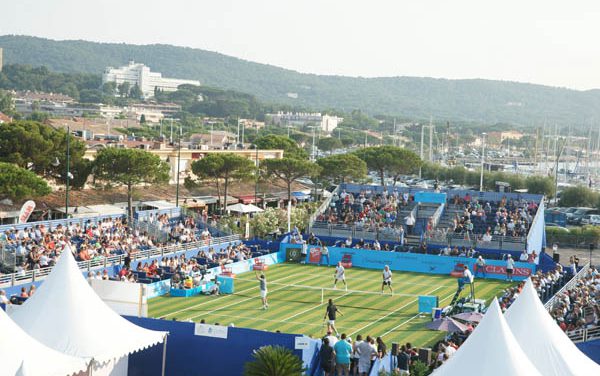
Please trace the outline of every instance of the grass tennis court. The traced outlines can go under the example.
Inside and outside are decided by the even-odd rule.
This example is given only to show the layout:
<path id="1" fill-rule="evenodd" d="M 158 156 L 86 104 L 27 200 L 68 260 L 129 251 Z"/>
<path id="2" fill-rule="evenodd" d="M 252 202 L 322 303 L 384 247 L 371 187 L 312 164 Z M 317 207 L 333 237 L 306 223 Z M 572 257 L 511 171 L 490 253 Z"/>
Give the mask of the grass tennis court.
<path id="1" fill-rule="evenodd" d="M 236 275 L 235 294 L 216 296 L 196 296 L 188 298 L 180 298 L 165 296 L 149 300 L 149 317 L 198 321 L 202 319 L 211 324 L 217 323 L 257 329 L 309 335 L 315 337 L 321 337 L 325 330 L 323 317 L 328 298 L 332 298 L 344 315 L 337 318 L 336 325 L 340 333 L 344 332 L 355 338 L 356 334 L 382 336 L 386 343 L 397 342 L 401 343 L 410 342 L 417 346 L 427 345 L 444 336 L 444 332 L 436 332 L 424 329 L 423 324 L 429 321 L 431 316 L 419 317 L 418 312 L 417 295 L 438 295 L 441 307 L 448 305 L 457 289 L 456 279 L 449 276 L 412 273 L 395 271 L 393 278 L 394 296 L 387 291 L 381 296 L 381 270 L 354 268 L 345 270 L 349 291 L 345 291 L 342 283 L 338 281 L 338 289 L 332 291 L 334 267 L 292 264 L 270 265 L 267 274 L 269 294 L 269 310 L 263 310 L 259 294 L 259 284 L 252 272 Z M 497 295 L 509 284 L 503 281 L 476 279 L 476 298 L 486 299 L 488 304 L 493 296 Z M 468 287 L 460 296 L 467 296 Z M 321 304 L 321 293 L 325 299 Z"/>

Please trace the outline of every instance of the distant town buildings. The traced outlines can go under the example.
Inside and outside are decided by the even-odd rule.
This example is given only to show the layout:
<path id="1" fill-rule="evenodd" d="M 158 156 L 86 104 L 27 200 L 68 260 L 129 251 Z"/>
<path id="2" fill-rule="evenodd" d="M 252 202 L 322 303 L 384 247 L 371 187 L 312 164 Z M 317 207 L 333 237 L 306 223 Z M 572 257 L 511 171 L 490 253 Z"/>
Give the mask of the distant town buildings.
<path id="1" fill-rule="evenodd" d="M 296 126 L 302 126 L 310 124 L 313 124 L 320 127 L 322 131 L 329 133 L 333 131 L 343 120 L 343 118 L 329 115 L 323 115 L 320 113 L 289 113 L 279 112 L 275 114 L 267 114 L 265 115 L 267 123 L 280 126 L 285 126 L 289 125 Z"/>
<path id="2" fill-rule="evenodd" d="M 3 50 L 0 46 L 0 72 L 2 71 L 3 65 Z"/>
<path id="3" fill-rule="evenodd" d="M 169 78 L 164 78 L 160 72 L 151 72 L 150 68 L 141 63 L 137 63 L 130 61 L 128 65 L 117 68 L 107 67 L 102 76 L 102 83 L 114 82 L 118 85 L 127 82 L 132 86 L 137 85 L 141 90 L 145 98 L 149 98 L 153 96 L 156 89 L 163 91 L 176 91 L 179 86 L 184 84 L 200 86 L 200 82 L 196 80 L 189 80 Z"/>

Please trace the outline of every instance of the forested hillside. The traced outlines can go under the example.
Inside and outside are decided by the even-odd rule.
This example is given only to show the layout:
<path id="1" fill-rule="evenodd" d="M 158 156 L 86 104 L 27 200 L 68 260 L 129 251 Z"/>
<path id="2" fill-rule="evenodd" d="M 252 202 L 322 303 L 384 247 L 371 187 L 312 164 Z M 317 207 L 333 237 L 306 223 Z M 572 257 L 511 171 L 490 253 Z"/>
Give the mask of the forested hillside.
<path id="1" fill-rule="evenodd" d="M 165 45 L 149 45 L 145 46 L 77 41 L 55 41 L 39 38 L 19 36 L 0 36 L 0 47 L 4 48 L 5 65 L 13 63 L 47 67 L 58 72 L 76 72 L 101 74 L 106 66 L 120 66 L 133 59 L 144 63 L 165 76 L 200 80 L 204 85 L 250 93 L 265 101 L 315 109 L 333 108 L 344 111 L 359 109 L 372 115 L 383 114 L 425 119 L 432 115 L 437 119 L 480 121 L 492 124 L 502 122 L 526 125 L 540 125 L 544 122 L 576 125 L 600 117 L 600 90 L 594 90 L 585 92 L 537 85 L 487 80 L 452 80 L 410 77 L 376 78 L 358 78 L 304 74 L 272 66 L 250 62 L 208 51 Z M 288 93 L 296 93 L 298 98 L 289 98 Z"/>

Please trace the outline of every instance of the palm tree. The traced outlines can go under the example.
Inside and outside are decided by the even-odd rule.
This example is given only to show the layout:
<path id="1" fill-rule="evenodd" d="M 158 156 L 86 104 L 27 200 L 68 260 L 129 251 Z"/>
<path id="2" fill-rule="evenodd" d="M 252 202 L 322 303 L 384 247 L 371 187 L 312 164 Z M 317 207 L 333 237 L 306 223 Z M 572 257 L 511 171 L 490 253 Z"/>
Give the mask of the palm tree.
<path id="1" fill-rule="evenodd" d="M 254 360 L 245 364 L 244 371 L 244 376 L 301 376 L 305 370 L 301 359 L 290 350 L 281 346 L 264 346 L 253 352 Z"/>

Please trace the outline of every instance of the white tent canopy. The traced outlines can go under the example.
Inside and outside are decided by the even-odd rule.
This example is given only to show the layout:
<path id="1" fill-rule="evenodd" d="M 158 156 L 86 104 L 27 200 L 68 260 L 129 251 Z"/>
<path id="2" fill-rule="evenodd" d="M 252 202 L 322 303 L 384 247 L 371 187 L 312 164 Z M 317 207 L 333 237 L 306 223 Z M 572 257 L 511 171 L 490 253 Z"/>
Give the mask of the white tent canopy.
<path id="1" fill-rule="evenodd" d="M 260 208 L 256 206 L 251 204 L 247 205 L 239 203 L 233 205 L 227 206 L 226 210 L 228 211 L 240 213 L 244 214 L 249 213 L 261 212 L 264 211 Z"/>
<path id="2" fill-rule="evenodd" d="M 63 354 L 48 347 L 37 341 L 21 329 L 17 324 L 12 321 L 4 311 L 0 308 L 0 333 L 2 333 L 0 339 L 0 374 L 13 375 L 42 376 L 69 375 L 86 370 L 89 362 L 88 360 Z"/>
<path id="3" fill-rule="evenodd" d="M 600 366 L 582 353 L 553 320 L 542 304 L 535 291 L 532 283 L 529 279 L 520 295 L 505 313 L 505 318 L 517 341 L 528 357 L 544 375 L 550 376 L 577 375 L 600 375 Z"/>
<path id="4" fill-rule="evenodd" d="M 472 376 L 541 376 L 541 374 L 526 356 L 511 332 L 502 314 L 498 301 L 494 299 L 483 319 L 466 341 L 448 361 L 433 373 L 436 376 L 450 375 Z"/>
<path id="5" fill-rule="evenodd" d="M 92 358 L 99 363 L 116 360 L 133 352 L 164 342 L 165 332 L 152 331 L 136 326 L 120 316 L 105 304 L 92 289 L 81 273 L 70 251 L 65 250 L 50 274 L 35 294 L 31 297 L 17 310 L 11 315 L 15 322 L 35 339 L 56 350 L 70 355 Z"/>

